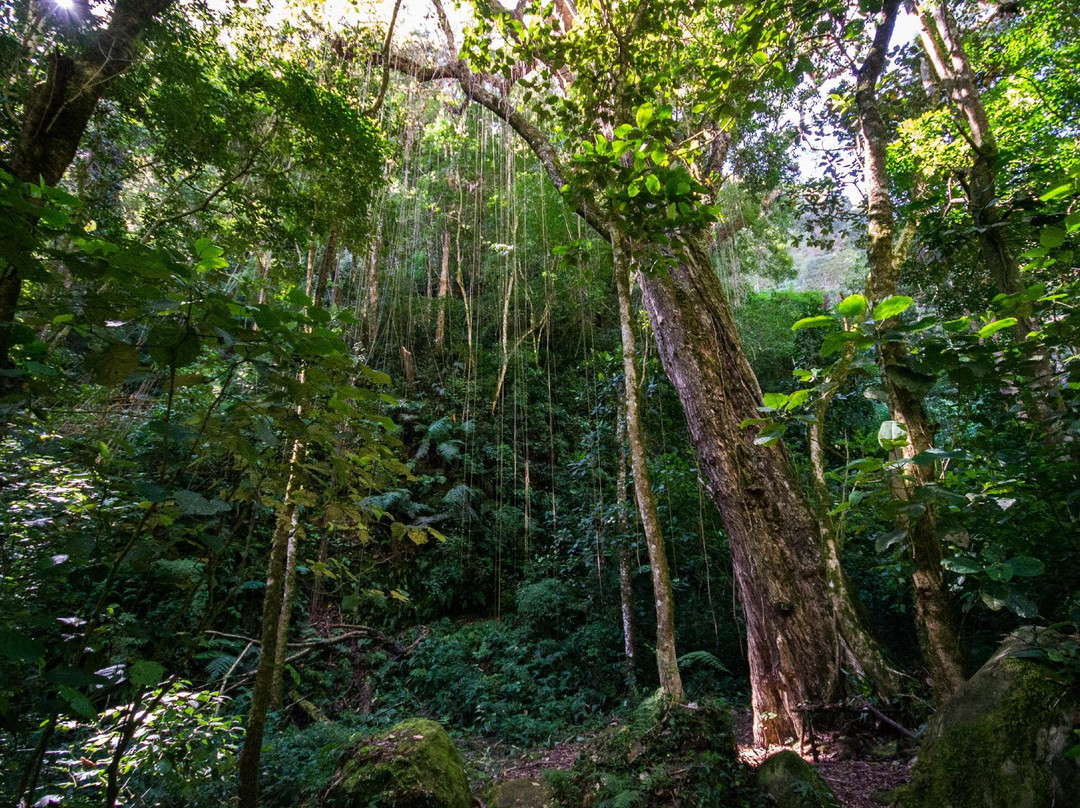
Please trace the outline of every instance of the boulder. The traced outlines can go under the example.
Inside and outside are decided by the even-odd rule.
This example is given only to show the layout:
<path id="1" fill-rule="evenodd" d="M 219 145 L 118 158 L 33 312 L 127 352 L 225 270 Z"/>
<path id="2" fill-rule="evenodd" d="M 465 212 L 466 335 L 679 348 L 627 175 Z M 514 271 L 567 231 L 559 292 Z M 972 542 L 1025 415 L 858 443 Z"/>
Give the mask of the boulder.
<path id="1" fill-rule="evenodd" d="M 829 785 L 814 767 L 793 751 L 783 751 L 769 757 L 757 767 L 756 776 L 759 787 L 769 796 L 778 808 L 839 808 L 839 802 Z"/>
<path id="2" fill-rule="evenodd" d="M 487 791 L 485 802 L 488 808 L 554 808 L 555 804 L 552 789 L 538 779 L 530 778 L 521 778 L 497 783 Z"/>
<path id="3" fill-rule="evenodd" d="M 899 791 L 897 804 L 906 808 L 1041 808 L 1045 806 L 1080 806 L 1080 759 L 1064 754 L 1080 740 L 1076 735 L 1080 697 L 1075 676 L 1049 658 L 1076 657 L 1076 639 L 1052 631 L 1026 628 L 1012 633 L 991 659 L 940 708 L 929 723 L 910 784 Z"/>
<path id="4" fill-rule="evenodd" d="M 410 719 L 395 726 L 387 733 L 365 738 L 355 745 L 346 755 L 326 794 L 325 805 L 329 808 L 470 808 L 471 797 L 462 759 L 445 730 L 438 723 L 423 719 Z"/>

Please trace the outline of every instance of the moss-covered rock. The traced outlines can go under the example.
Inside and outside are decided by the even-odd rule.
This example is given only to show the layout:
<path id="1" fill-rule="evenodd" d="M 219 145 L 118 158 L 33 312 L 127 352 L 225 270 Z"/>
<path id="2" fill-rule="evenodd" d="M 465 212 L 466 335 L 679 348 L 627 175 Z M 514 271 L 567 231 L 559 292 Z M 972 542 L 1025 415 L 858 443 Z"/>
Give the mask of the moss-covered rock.
<path id="1" fill-rule="evenodd" d="M 793 751 L 783 751 L 769 757 L 758 766 L 756 774 L 759 787 L 772 798 L 778 808 L 839 808 L 839 803 L 833 791 L 814 767 Z"/>
<path id="2" fill-rule="evenodd" d="M 1061 654 L 1073 640 L 1053 632 L 1028 628 L 1012 633 L 994 656 L 937 712 L 929 724 L 910 784 L 899 792 L 896 804 L 908 808 L 1041 808 L 1045 806 L 1080 806 L 1080 761 L 1063 754 L 1073 742 L 1080 699 L 1075 680 L 1064 673 L 1060 665 L 1048 664 L 1048 656 Z"/>
<path id="3" fill-rule="evenodd" d="M 423 719 L 411 719 L 394 726 L 388 733 L 363 739 L 348 752 L 326 795 L 325 804 L 328 808 L 470 808 L 471 797 L 461 757 L 445 730 L 436 722 Z"/>
<path id="4" fill-rule="evenodd" d="M 765 805 L 762 795 L 755 785 L 753 771 L 738 760 L 731 725 L 730 706 L 721 701 L 710 701 L 695 705 L 671 705 L 664 699 L 655 697 L 646 700 L 627 724 L 608 728 L 581 753 L 570 771 L 557 773 L 552 782 L 557 803 L 566 806 L 633 805 L 639 808 L 678 806 L 748 806 Z"/>
<path id="5" fill-rule="evenodd" d="M 485 794 L 485 804 L 490 808 L 554 808 L 555 804 L 552 789 L 539 779 L 531 778 L 521 778 L 498 783 L 489 788 Z"/>

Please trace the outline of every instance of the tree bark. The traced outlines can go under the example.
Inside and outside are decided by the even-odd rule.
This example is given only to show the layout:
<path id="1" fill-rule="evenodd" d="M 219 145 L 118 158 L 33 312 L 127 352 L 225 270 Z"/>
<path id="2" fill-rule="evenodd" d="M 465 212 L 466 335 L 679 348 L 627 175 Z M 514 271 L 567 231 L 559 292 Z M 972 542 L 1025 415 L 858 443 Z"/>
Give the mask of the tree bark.
<path id="1" fill-rule="evenodd" d="M 757 381 L 744 355 L 722 286 L 702 245 L 691 241 L 668 271 L 641 278 L 642 292 L 667 376 L 678 391 L 709 491 L 721 512 L 731 548 L 734 570 L 746 623 L 754 715 L 754 737 L 759 744 L 775 743 L 799 736 L 802 726 L 800 703 L 832 701 L 844 692 L 841 668 L 871 677 L 879 692 L 891 692 L 896 684 L 877 644 L 860 620 L 857 606 L 848 599 L 833 600 L 828 593 L 844 575 L 839 566 L 827 570 L 821 547 L 822 531 L 799 486 L 786 449 L 781 444 L 754 446 L 754 431 L 740 427 L 744 419 L 756 417 L 762 398 Z"/>
<path id="2" fill-rule="evenodd" d="M 47 78 L 31 90 L 11 159 L 12 173 L 21 182 L 56 185 L 72 161 L 94 111 L 109 82 L 124 71 L 133 61 L 136 44 L 147 25 L 170 6 L 174 0 L 117 0 L 108 26 L 92 39 L 79 56 L 72 57 L 55 50 L 51 56 Z M 10 269 L 0 279 L 0 369 L 11 368 L 10 355 L 12 329 L 21 293 L 22 280 L 14 269 Z"/>
<path id="3" fill-rule="evenodd" d="M 446 308 L 446 298 L 449 290 L 450 234 L 449 229 L 445 229 L 442 235 L 442 252 L 438 291 L 438 308 L 436 328 L 434 341 L 437 346 L 442 346 L 445 336 Z"/>
<path id="4" fill-rule="evenodd" d="M 856 100 L 864 167 L 864 179 L 868 204 L 868 296 L 872 305 L 898 293 L 899 265 L 895 244 L 895 217 L 889 188 L 886 157 L 889 135 L 877 96 L 877 85 L 886 62 L 888 48 L 899 7 L 899 0 L 886 1 L 868 56 L 857 73 Z M 897 526 L 907 530 L 915 567 L 912 577 L 915 593 L 915 616 L 922 655 L 931 677 L 935 702 L 943 703 L 964 681 L 958 629 L 942 566 L 942 550 L 937 534 L 934 508 L 928 504 L 920 517 L 897 516 Z M 896 383 L 890 370 L 904 366 L 906 350 L 901 342 L 889 342 L 879 346 L 878 363 L 893 419 L 907 427 L 908 445 L 893 451 L 897 459 L 909 460 L 932 447 L 935 430 L 919 394 Z M 905 463 L 902 476 L 894 475 L 891 486 L 896 499 L 909 502 L 918 486 L 932 481 L 933 467 Z M 887 330 L 897 323 L 887 321 L 879 326 Z"/>
<path id="5" fill-rule="evenodd" d="M 295 489 L 299 484 L 299 469 L 303 463 L 305 451 L 301 440 L 295 440 L 290 453 L 288 481 L 272 541 L 262 615 L 261 650 L 252 693 L 238 775 L 238 808 L 256 808 L 258 801 L 258 786 L 259 764 L 278 656 L 279 624 L 285 587 L 287 557 L 291 538 L 294 534 L 298 506 L 295 500 Z"/>
<path id="6" fill-rule="evenodd" d="M 685 698 L 677 661 L 675 643 L 674 602 L 666 553 L 657 507 L 648 472 L 644 435 L 640 416 L 636 362 L 636 349 L 631 305 L 630 282 L 631 267 L 626 235 L 613 230 L 612 241 L 614 272 L 617 291 L 623 360 L 625 420 L 635 496 L 648 549 L 656 612 L 656 657 L 660 686 L 673 702 L 681 703 Z"/>
<path id="7" fill-rule="evenodd" d="M 616 523 L 618 535 L 618 562 L 620 589 L 620 606 L 624 645 L 624 658 L 625 680 L 628 690 L 632 691 L 636 690 L 636 663 L 631 554 L 629 538 L 629 518 L 627 494 L 627 481 L 626 423 L 623 403 L 617 406 L 616 423 L 616 440 L 618 456 L 616 499 Z"/>

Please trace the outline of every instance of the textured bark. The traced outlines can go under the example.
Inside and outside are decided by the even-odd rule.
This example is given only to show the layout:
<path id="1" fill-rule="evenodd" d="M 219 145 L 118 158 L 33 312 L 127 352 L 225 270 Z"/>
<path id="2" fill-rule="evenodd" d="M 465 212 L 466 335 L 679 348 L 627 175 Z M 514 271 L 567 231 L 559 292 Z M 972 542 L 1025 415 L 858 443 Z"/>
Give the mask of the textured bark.
<path id="1" fill-rule="evenodd" d="M 261 651 L 253 687 L 238 775 L 238 808 L 256 808 L 258 801 L 258 784 L 259 766 L 267 716 L 271 699 L 279 638 L 279 623 L 285 586 L 287 555 L 296 520 L 298 506 L 294 498 L 295 488 L 298 484 L 298 471 L 304 460 L 304 449 L 301 441 L 295 441 L 290 456 L 290 471 L 282 506 L 278 513 L 276 527 L 272 542 L 262 614 Z"/>
<path id="2" fill-rule="evenodd" d="M 860 620 L 855 603 L 836 604 L 830 597 L 819 524 L 800 489 L 786 449 L 780 443 L 765 447 L 754 445 L 755 430 L 740 427 L 744 419 L 755 417 L 763 396 L 739 343 L 736 328 L 719 280 L 702 245 L 689 243 L 680 259 L 668 272 L 641 278 L 642 291 L 666 374 L 678 391 L 709 492 L 717 504 L 727 531 L 746 626 L 753 697 L 755 739 L 762 744 L 798 736 L 802 726 L 799 703 L 832 701 L 844 692 L 840 669 L 872 675 L 878 688 L 887 691 L 891 684 L 878 647 Z"/>
<path id="3" fill-rule="evenodd" d="M 614 272 L 617 291 L 623 361 L 626 434 L 630 457 L 635 495 L 648 549 L 656 612 L 656 656 L 660 685 L 668 697 L 677 704 L 685 699 L 677 661 L 675 643 L 674 602 L 666 553 L 658 512 L 648 472 L 644 437 L 640 416 L 638 396 L 635 342 L 630 293 L 630 257 L 627 250 L 627 238 L 616 231 L 612 238 Z"/>
<path id="4" fill-rule="evenodd" d="M 616 501 L 616 522 L 619 538 L 618 547 L 621 619 L 624 642 L 624 657 L 625 679 L 627 687 L 632 692 L 636 687 L 636 668 L 635 631 L 633 614 L 632 561 L 629 538 L 629 520 L 627 494 L 627 480 L 626 425 L 623 404 L 617 407 L 616 439 L 618 458 Z"/>
<path id="5" fill-rule="evenodd" d="M 899 7 L 899 0 L 886 0 L 870 51 L 858 72 L 855 97 L 863 156 L 865 190 L 868 201 L 868 297 L 873 304 L 898 293 L 899 267 L 895 246 L 896 227 L 886 164 L 889 135 L 877 96 L 877 84 L 885 66 L 888 48 Z M 922 655 L 932 680 L 935 701 L 942 704 L 964 681 L 957 623 L 941 564 L 942 554 L 933 506 L 928 504 L 923 516 L 913 519 L 898 515 L 897 525 L 907 530 L 915 568 L 912 577 L 915 593 L 915 616 Z M 878 362 L 893 419 L 907 427 L 908 445 L 893 451 L 896 458 L 908 460 L 932 447 L 935 429 L 925 409 L 921 395 L 896 383 L 889 370 L 905 365 L 905 347 L 895 341 L 879 347 Z M 907 463 L 892 482 L 893 493 L 900 501 L 909 501 L 918 485 L 932 481 L 933 467 Z M 888 328 L 895 324 L 886 321 L 881 327 Z"/>
<path id="6" fill-rule="evenodd" d="M 438 291 L 438 309 L 435 336 L 435 344 L 440 346 L 444 343 L 446 316 L 446 299 L 449 289 L 450 276 L 449 272 L 450 254 L 450 233 L 448 229 L 442 233 L 442 252 Z"/>
<path id="7" fill-rule="evenodd" d="M 131 64 L 138 39 L 152 19 L 166 10 L 174 0 L 117 0 L 108 26 L 96 36 L 76 58 L 57 51 L 52 54 L 46 80 L 34 87 L 27 102 L 19 134 L 11 156 L 12 173 L 20 181 L 56 185 L 72 161 L 92 115 L 108 83 Z M 9 368 L 12 326 L 18 307 L 22 281 L 16 272 L 10 270 L 0 280 L 0 368 Z"/>

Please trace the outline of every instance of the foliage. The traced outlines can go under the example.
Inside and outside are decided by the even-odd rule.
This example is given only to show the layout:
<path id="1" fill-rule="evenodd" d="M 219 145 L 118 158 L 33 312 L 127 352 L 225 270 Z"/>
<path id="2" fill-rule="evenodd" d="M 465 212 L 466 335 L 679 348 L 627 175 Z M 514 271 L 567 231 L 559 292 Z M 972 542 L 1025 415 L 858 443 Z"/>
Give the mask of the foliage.
<path id="1" fill-rule="evenodd" d="M 730 706 L 724 701 L 707 701 L 686 706 L 670 706 L 656 701 L 654 696 L 642 703 L 629 723 L 608 728 L 581 754 L 571 771 L 552 780 L 556 795 L 561 804 L 591 806 L 637 805 L 641 806 L 684 805 L 764 806 L 764 797 L 756 790 L 752 770 L 737 759 L 730 727 Z"/>

